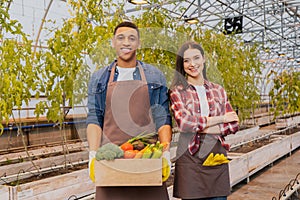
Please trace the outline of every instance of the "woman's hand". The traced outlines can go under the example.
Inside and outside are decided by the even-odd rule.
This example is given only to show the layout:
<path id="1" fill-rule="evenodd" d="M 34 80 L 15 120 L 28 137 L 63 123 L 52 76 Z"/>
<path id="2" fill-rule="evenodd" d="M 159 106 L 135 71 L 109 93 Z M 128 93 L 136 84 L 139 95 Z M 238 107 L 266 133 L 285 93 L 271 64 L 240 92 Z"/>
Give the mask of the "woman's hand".
<path id="1" fill-rule="evenodd" d="M 233 111 L 231 112 L 226 112 L 223 119 L 223 123 L 227 123 L 236 121 L 239 122 L 239 119 L 237 114 L 235 114 L 237 113 Z"/>
<path id="2" fill-rule="evenodd" d="M 202 133 L 211 134 L 217 134 L 217 135 L 221 133 L 219 126 L 220 125 L 216 125 L 214 126 L 208 127 L 202 131 L 204 132 Z"/>

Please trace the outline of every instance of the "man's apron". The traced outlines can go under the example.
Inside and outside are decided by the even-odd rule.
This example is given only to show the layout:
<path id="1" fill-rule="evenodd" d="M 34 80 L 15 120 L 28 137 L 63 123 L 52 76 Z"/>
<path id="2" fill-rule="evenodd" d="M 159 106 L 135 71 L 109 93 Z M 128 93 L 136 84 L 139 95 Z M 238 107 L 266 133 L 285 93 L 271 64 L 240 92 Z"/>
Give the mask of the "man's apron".
<path id="1" fill-rule="evenodd" d="M 137 80 L 119 81 L 113 82 L 115 70 L 115 65 L 112 69 L 108 83 L 107 90 L 105 114 L 101 144 L 102 145 L 109 142 L 119 145 L 123 143 L 129 139 L 142 133 L 148 133 L 155 132 L 155 128 L 152 117 L 147 83 L 143 69 L 139 63 L 138 67 L 141 75 L 141 80 Z M 168 200 L 168 193 L 165 184 L 162 186 L 131 186 L 109 187 L 96 187 L 96 200 L 155 200 Z"/>

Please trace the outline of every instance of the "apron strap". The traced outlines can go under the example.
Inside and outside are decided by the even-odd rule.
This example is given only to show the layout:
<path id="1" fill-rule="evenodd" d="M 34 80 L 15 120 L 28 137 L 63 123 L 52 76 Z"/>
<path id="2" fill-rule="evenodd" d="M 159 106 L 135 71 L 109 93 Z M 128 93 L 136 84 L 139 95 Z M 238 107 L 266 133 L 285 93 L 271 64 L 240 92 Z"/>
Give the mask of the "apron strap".
<path id="1" fill-rule="evenodd" d="M 140 63 L 138 62 L 137 61 L 137 66 L 139 70 L 141 76 L 141 80 L 144 82 L 146 82 L 146 79 L 144 71 Z M 114 74 L 117 63 L 114 63 L 113 67 L 112 67 L 108 83 L 113 82 Z"/>

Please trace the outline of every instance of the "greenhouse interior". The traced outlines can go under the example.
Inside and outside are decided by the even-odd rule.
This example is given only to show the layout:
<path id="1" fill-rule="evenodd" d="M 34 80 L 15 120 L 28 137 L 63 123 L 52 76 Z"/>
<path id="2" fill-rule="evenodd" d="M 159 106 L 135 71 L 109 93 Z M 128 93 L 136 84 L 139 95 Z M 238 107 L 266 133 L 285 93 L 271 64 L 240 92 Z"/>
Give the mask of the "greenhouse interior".
<path id="1" fill-rule="evenodd" d="M 48 199 L 85 200 L 100 199 L 96 195 L 98 188 L 102 188 L 101 181 L 111 175 L 110 184 L 103 187 L 120 186 L 112 184 L 118 179 L 128 187 L 124 178 L 110 174 L 109 170 L 127 173 L 133 177 L 133 186 L 151 187 L 153 175 L 159 175 L 159 186 L 165 186 L 170 200 L 188 199 L 174 194 L 177 179 L 174 178 L 178 159 L 176 153 L 183 133 L 173 117 L 170 106 L 171 125 L 172 131 L 169 147 L 170 158 L 169 175 L 166 180 L 162 181 L 162 159 L 158 159 L 159 170 L 153 170 L 155 162 L 148 162 L 147 166 L 139 165 L 135 169 L 139 172 L 127 172 L 123 169 L 104 164 L 108 169 L 96 170 L 101 165 L 95 164 L 96 182 L 90 179 L 90 153 L 87 126 L 89 114 L 89 83 L 95 71 L 110 65 L 117 57 L 115 50 L 115 27 L 122 22 L 133 22 L 139 29 L 140 44 L 136 51 L 136 59 L 160 69 L 165 78 L 167 89 L 170 89 L 176 76 L 177 56 L 180 47 L 188 41 L 194 41 L 203 47 L 205 54 L 205 65 L 207 80 L 223 87 L 234 112 L 238 117 L 238 131 L 224 136 L 225 143 L 231 148 L 226 150 L 229 174 L 230 194 L 224 199 L 233 200 L 300 200 L 300 0 L 105 0 L 1 0 L 0 5 L 0 52 L 0 114 L 2 122 L 0 128 L 0 200 L 19 200 Z M 99 81 L 97 88 L 101 93 L 102 86 Z M 213 185 L 212 187 L 222 187 L 222 185 Z M 147 183 L 138 183 L 139 179 Z"/>

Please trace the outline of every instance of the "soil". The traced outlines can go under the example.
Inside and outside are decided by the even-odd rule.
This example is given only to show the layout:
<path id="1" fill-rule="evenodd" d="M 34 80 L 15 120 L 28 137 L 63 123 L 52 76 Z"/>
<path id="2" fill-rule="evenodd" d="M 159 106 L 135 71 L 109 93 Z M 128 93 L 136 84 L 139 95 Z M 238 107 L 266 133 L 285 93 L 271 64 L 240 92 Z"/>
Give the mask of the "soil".
<path id="1" fill-rule="evenodd" d="M 292 134 L 300 131 L 300 127 L 294 127 L 290 129 L 284 131 L 281 135 L 291 135 Z"/>
<path id="2" fill-rule="evenodd" d="M 70 167 L 66 169 L 59 169 L 51 171 L 47 173 L 43 173 L 38 175 L 39 174 L 32 176 L 32 177 L 19 180 L 5 184 L 5 185 L 10 186 L 14 186 L 27 183 L 36 181 L 47 178 L 52 177 L 53 177 L 69 173 L 79 170 L 87 168 L 87 164 L 82 164 L 84 165 L 78 165 L 71 167 Z"/>
<path id="3" fill-rule="evenodd" d="M 264 138 L 266 139 L 262 139 L 250 142 L 246 144 L 241 146 L 241 147 L 231 150 L 230 152 L 241 153 L 247 153 L 263 146 L 269 144 L 273 142 L 274 141 L 270 138 Z M 288 129 L 283 131 L 279 134 L 276 135 L 290 135 L 292 134 L 300 131 L 300 127 L 292 127 Z M 260 129 L 267 129 L 276 130 L 275 128 L 271 128 L 276 125 L 272 125 L 267 127 L 263 127 Z"/>
<path id="4" fill-rule="evenodd" d="M 237 149 L 235 149 L 229 152 L 242 153 L 247 153 L 263 146 L 271 143 L 272 141 L 269 139 L 262 139 L 262 140 L 251 142 L 248 143 L 244 145 Z"/>

